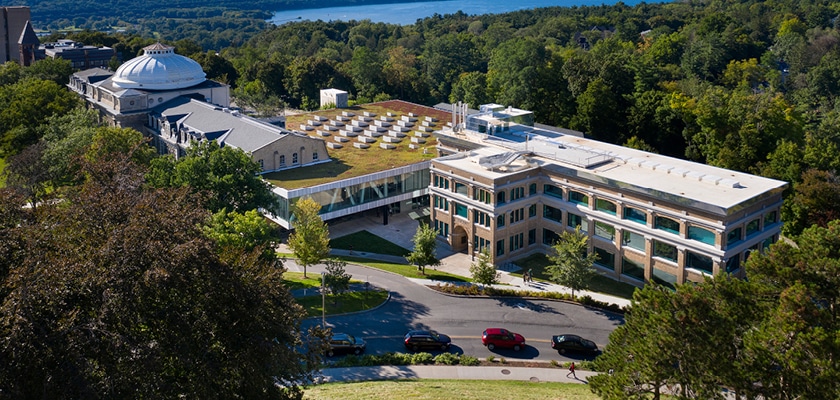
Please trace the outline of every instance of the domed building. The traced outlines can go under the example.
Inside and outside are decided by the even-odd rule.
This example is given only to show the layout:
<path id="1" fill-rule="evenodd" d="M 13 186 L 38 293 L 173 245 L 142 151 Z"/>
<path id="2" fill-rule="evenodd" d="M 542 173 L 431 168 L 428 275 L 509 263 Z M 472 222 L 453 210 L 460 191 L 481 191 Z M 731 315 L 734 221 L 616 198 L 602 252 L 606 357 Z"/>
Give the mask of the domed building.
<path id="1" fill-rule="evenodd" d="M 230 108 L 229 86 L 209 79 L 196 61 L 175 53 L 173 47 L 158 43 L 143 48 L 144 54 L 126 62 L 114 72 L 99 68 L 90 69 L 74 73 L 68 86 L 85 98 L 88 105 L 98 111 L 102 119 L 112 126 L 136 129 L 152 139 L 151 143 L 162 154 L 181 156 L 194 141 L 215 140 L 222 146 L 229 146 L 243 150 L 259 163 L 264 172 L 300 167 L 330 161 L 324 140 L 280 128 L 243 115 Z"/>
<path id="2" fill-rule="evenodd" d="M 113 73 L 104 69 L 98 68 L 81 71 L 72 75 L 69 86 L 75 91 L 83 95 L 90 105 L 99 111 L 101 116 L 112 126 L 123 127 L 130 127 L 142 132 L 150 110 L 156 106 L 181 96 L 190 96 L 221 107 L 228 107 L 230 102 L 230 89 L 228 85 L 207 79 L 200 65 L 192 59 L 176 54 L 173 47 L 158 43 L 143 48 L 144 54 L 126 62 Z"/>

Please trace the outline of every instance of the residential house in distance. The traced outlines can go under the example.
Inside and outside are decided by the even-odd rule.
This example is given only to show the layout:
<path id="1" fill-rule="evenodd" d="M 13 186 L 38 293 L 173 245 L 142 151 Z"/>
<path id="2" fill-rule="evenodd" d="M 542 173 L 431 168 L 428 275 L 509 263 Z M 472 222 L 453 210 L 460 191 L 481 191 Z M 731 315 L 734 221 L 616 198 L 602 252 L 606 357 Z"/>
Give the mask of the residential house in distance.
<path id="1" fill-rule="evenodd" d="M 762 249 L 778 239 L 781 227 L 780 210 L 785 182 L 673 158 L 534 127 L 512 121 L 528 121 L 527 111 L 487 104 L 476 114 L 456 113 L 454 126 L 436 132 L 440 157 L 431 161 L 431 218 L 439 234 L 454 250 L 476 255 L 485 248 L 497 265 L 538 252 L 547 252 L 562 231 L 580 228 L 589 238 L 589 250 L 598 254 L 597 267 L 608 276 L 638 285 L 651 280 L 670 285 L 693 281 L 722 272 L 743 276 L 742 266 L 751 251 Z"/>

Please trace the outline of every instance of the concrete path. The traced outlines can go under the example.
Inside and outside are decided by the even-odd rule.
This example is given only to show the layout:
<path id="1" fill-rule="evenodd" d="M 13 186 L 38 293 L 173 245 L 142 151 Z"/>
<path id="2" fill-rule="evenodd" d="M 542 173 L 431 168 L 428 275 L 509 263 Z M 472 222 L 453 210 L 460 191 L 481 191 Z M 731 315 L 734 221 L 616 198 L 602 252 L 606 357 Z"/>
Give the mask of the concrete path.
<path id="1" fill-rule="evenodd" d="M 587 378 L 597 373 L 590 371 L 576 371 L 576 378 L 566 375 L 570 372 L 565 368 L 537 368 L 498 366 L 452 366 L 430 365 L 412 365 L 410 366 L 381 366 L 361 367 L 329 368 L 321 370 L 321 376 L 317 379 L 317 383 L 407 379 L 453 379 L 476 380 L 512 380 L 536 382 L 558 382 L 587 384 Z"/>

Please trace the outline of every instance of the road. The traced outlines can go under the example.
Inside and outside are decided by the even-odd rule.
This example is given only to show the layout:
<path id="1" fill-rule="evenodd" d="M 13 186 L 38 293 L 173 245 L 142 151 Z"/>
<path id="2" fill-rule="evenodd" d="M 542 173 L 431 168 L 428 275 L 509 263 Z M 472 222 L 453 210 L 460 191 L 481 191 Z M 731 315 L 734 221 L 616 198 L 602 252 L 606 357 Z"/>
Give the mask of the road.
<path id="1" fill-rule="evenodd" d="M 347 265 L 346 270 L 356 279 L 390 291 L 391 297 L 383 306 L 371 311 L 349 315 L 326 317 L 326 323 L 336 332 L 343 332 L 362 337 L 368 342 L 367 350 L 371 355 L 405 350 L 402 341 L 404 334 L 410 329 L 424 328 L 433 329 L 451 336 L 453 340 L 450 351 L 484 358 L 491 356 L 515 360 L 567 361 L 580 359 L 575 355 L 561 356 L 549 346 L 552 334 L 574 333 L 595 341 L 601 349 L 607 344 L 609 335 L 623 320 L 622 316 L 563 302 L 515 298 L 490 299 L 447 296 L 395 274 L 356 265 Z M 491 327 L 502 327 L 521 334 L 526 338 L 526 347 L 518 352 L 508 349 L 487 350 L 481 343 L 481 335 L 484 329 Z M 304 328 L 322 323 L 320 317 L 304 321 Z M 324 270 L 321 266 L 308 267 L 308 272 L 318 274 Z M 288 260 L 286 265 L 294 269 L 293 260 Z"/>

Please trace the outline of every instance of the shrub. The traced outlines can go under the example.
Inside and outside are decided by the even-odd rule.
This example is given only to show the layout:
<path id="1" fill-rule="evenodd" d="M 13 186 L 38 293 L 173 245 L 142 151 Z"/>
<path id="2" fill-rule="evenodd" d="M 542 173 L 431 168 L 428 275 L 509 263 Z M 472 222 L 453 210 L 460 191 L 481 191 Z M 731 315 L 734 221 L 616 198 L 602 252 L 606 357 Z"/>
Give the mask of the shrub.
<path id="1" fill-rule="evenodd" d="M 451 353 L 443 353 L 434 357 L 434 361 L 439 364 L 450 365 L 455 365 L 459 363 L 459 357 Z"/>
<path id="2" fill-rule="evenodd" d="M 495 357 L 493 355 L 489 355 L 491 356 L 486 357 L 486 361 L 489 362 L 495 362 Z"/>
<path id="3" fill-rule="evenodd" d="M 475 366 L 480 364 L 480 361 L 476 357 L 468 355 L 461 355 L 460 360 L 460 365 L 469 366 Z"/>
<path id="4" fill-rule="evenodd" d="M 560 364 L 555 360 L 551 360 L 550 363 L 551 366 L 554 367 L 560 367 Z"/>
<path id="5" fill-rule="evenodd" d="M 413 359 L 414 355 L 403 353 L 396 352 L 398 353 L 388 353 L 378 356 L 380 360 L 376 365 L 408 365 L 412 364 Z"/>
<path id="6" fill-rule="evenodd" d="M 500 357 L 499 361 L 501 364 L 505 364 L 506 363 L 506 359 L 504 357 Z"/>
<path id="7" fill-rule="evenodd" d="M 442 292 L 451 294 L 467 296 L 475 296 L 479 295 L 495 297 L 532 297 L 561 300 L 570 301 L 575 301 L 584 305 L 602 309 L 613 312 L 623 314 L 626 310 L 616 304 L 611 304 L 592 299 L 589 295 L 575 299 L 569 293 L 548 292 L 526 291 L 515 289 L 500 289 L 492 287 L 481 287 L 477 285 L 458 285 L 447 283 L 443 285 L 438 284 L 436 289 Z"/>
<path id="8" fill-rule="evenodd" d="M 421 352 L 413 355 L 411 360 L 411 364 L 430 364 L 434 362 L 434 357 L 432 354 L 425 352 Z"/>

